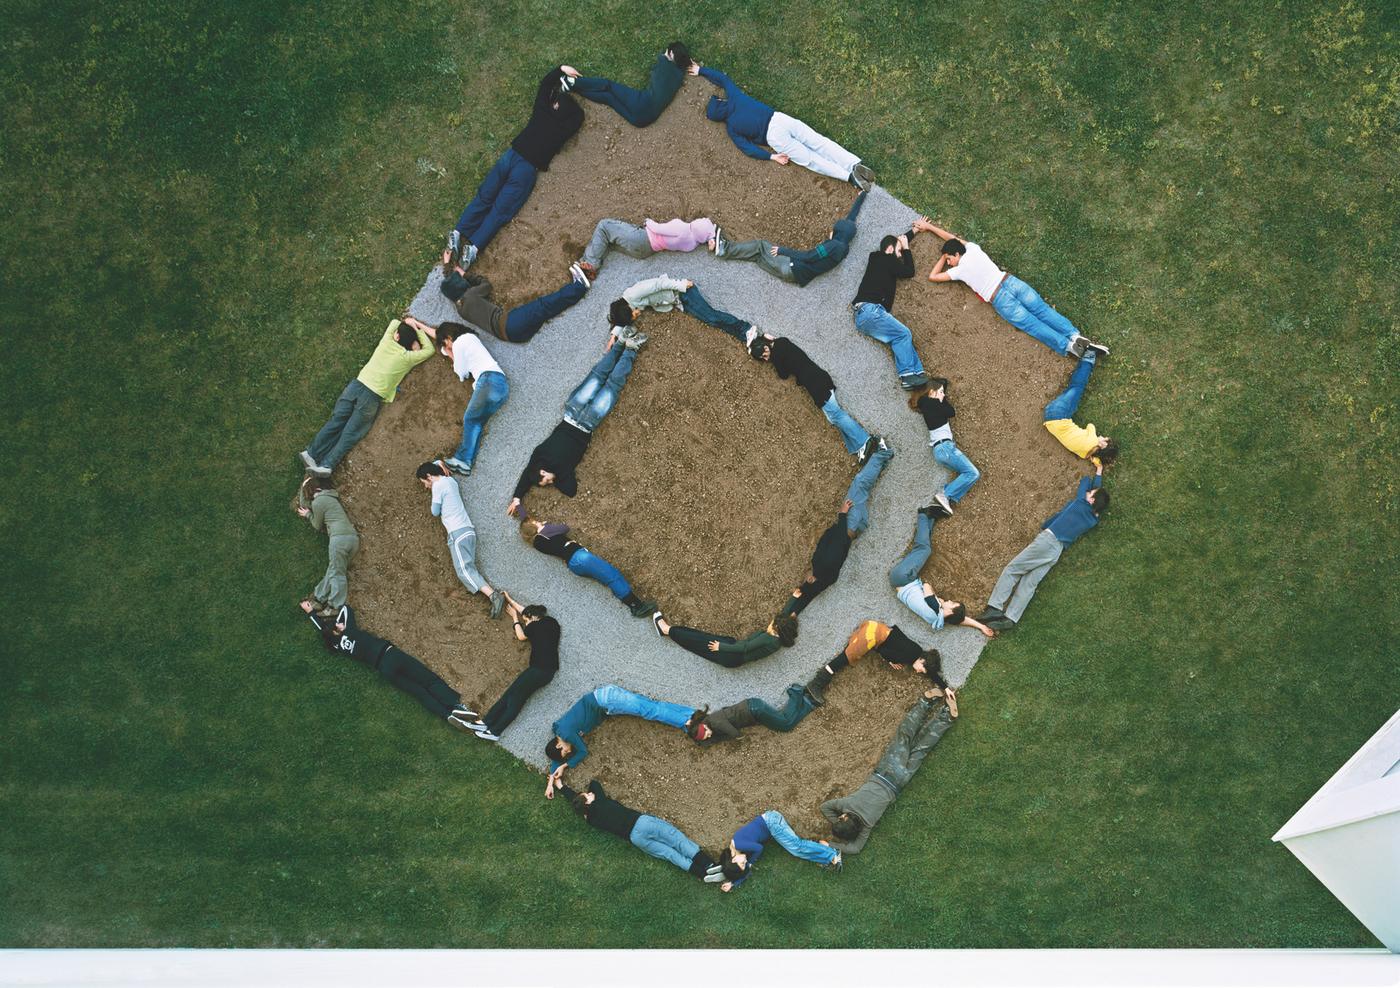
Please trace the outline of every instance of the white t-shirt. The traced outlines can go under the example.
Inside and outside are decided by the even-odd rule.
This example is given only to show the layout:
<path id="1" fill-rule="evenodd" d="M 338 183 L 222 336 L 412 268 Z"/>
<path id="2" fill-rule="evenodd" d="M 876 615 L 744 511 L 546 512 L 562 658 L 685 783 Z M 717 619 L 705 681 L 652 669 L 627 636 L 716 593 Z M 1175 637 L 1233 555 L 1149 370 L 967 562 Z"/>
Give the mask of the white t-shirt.
<path id="1" fill-rule="evenodd" d="M 449 534 L 460 529 L 473 527 L 464 505 L 456 478 L 448 476 L 436 478 L 432 485 L 432 513 L 441 518 L 444 527 Z"/>
<path id="2" fill-rule="evenodd" d="M 951 279 L 965 283 L 976 292 L 983 301 L 989 302 L 1003 278 L 1005 274 L 975 242 L 965 242 L 965 252 L 957 266 L 946 269 Z"/>
<path id="3" fill-rule="evenodd" d="M 482 374 L 491 371 L 501 372 L 501 368 L 475 334 L 463 334 L 453 341 L 453 370 L 461 380 L 479 379 Z"/>

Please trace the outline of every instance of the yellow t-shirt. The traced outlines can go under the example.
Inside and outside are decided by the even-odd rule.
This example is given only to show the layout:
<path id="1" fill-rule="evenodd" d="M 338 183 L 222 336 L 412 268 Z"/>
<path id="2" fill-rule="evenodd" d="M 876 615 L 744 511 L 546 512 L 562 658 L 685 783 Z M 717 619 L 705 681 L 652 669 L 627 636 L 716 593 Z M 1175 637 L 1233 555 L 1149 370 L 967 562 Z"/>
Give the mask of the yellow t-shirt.
<path id="1" fill-rule="evenodd" d="M 422 331 L 415 329 L 421 348 L 415 351 L 405 351 L 394 338 L 401 321 L 395 319 L 390 322 L 375 351 L 357 376 L 358 380 L 376 394 L 386 403 L 392 402 L 398 386 L 406 374 L 414 367 L 433 357 L 435 352 L 435 342 Z"/>
<path id="2" fill-rule="evenodd" d="M 1072 419 L 1046 420 L 1045 426 L 1065 448 L 1081 458 L 1089 458 L 1095 451 L 1100 438 L 1096 432 L 1095 426 L 1091 423 L 1084 427 L 1077 426 Z"/>

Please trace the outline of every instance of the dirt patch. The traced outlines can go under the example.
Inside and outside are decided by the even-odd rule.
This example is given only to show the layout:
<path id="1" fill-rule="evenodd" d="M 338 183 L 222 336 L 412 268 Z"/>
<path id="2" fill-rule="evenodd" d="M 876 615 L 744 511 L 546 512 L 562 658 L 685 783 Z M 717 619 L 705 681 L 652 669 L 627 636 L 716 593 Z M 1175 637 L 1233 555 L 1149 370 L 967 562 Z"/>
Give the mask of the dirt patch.
<path id="1" fill-rule="evenodd" d="M 660 597 L 672 619 L 738 635 L 763 625 L 800 577 L 817 536 L 829 524 L 854 467 L 835 433 L 799 388 L 749 359 L 726 336 L 678 313 L 644 319 L 653 341 L 642 354 L 621 403 L 600 429 L 580 470 L 581 493 L 571 501 L 549 492 L 531 494 L 531 512 L 574 524 L 587 545 L 618 565 L 642 591 Z M 599 219 L 711 215 L 736 237 L 755 235 L 803 246 L 816 242 L 853 198 L 849 188 L 801 170 L 745 159 L 702 114 L 711 87 L 691 80 L 659 123 L 639 132 L 593 104 L 582 132 L 541 179 L 529 203 L 478 262 L 506 305 L 555 288 Z M 936 245 L 926 236 L 915 242 L 920 277 L 902 286 L 894 312 L 911 327 L 929 371 L 952 378 L 958 440 L 984 473 L 953 521 L 939 526 L 935 558 L 924 574 L 941 592 L 980 606 L 1001 568 L 1072 492 L 1079 464 L 1047 435 L 1039 410 L 1063 385 L 1073 365 L 1015 331 L 964 288 L 924 282 Z M 341 489 L 363 539 L 350 587 L 365 624 L 428 661 L 471 700 L 490 702 L 520 669 L 526 652 L 456 582 L 440 528 L 411 472 L 420 461 L 455 447 L 467 392 L 440 359 L 414 372 L 342 470 Z M 862 781 L 920 688 L 914 679 L 866 661 L 836 680 L 829 703 L 788 736 L 756 729 L 741 743 L 700 750 L 673 731 L 624 718 L 601 727 L 579 782 L 596 773 L 623 800 L 672 821 L 713 847 L 754 813 L 777 807 L 806 831 L 820 830 L 817 803 Z M 930 495 L 937 487 L 932 459 L 925 448 L 899 452 L 929 458 Z M 977 716 L 975 695 L 966 695 L 965 716 Z M 883 379 L 890 402 L 902 399 Z M 577 579 L 558 567 L 559 583 Z"/>

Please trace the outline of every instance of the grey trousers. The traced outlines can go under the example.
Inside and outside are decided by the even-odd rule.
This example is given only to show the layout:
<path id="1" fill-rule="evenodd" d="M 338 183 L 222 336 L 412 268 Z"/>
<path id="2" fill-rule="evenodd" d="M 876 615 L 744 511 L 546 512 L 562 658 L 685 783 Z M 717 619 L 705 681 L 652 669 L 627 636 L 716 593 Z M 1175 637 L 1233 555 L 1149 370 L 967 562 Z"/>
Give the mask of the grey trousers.
<path id="1" fill-rule="evenodd" d="M 1008 563 L 1001 573 L 988 601 L 989 605 L 1003 611 L 1010 620 L 1018 622 L 1041 581 L 1061 556 L 1064 546 L 1049 530 L 1042 530 L 1030 544 Z"/>
<path id="2" fill-rule="evenodd" d="M 757 262 L 766 270 L 785 281 L 797 283 L 792 271 L 792 259 L 786 256 L 775 256 L 770 252 L 774 245 L 762 239 L 726 244 L 723 260 L 747 260 Z"/>
<path id="3" fill-rule="evenodd" d="M 618 219 L 606 218 L 598 222 L 583 257 L 584 261 L 600 269 L 604 258 L 610 249 L 616 249 L 635 258 L 646 258 L 655 253 L 645 229 Z"/>
<path id="4" fill-rule="evenodd" d="M 473 527 L 464 527 L 449 533 L 448 544 L 455 572 L 462 584 L 472 593 L 480 592 L 486 581 L 476 565 L 475 556 L 477 537 Z"/>
<path id="5" fill-rule="evenodd" d="M 347 577 L 350 563 L 359 548 L 358 535 L 336 535 L 329 539 L 328 567 L 324 576 L 313 591 L 314 598 L 335 608 L 339 608 L 347 603 L 348 595 Z"/>
<path id="6" fill-rule="evenodd" d="M 909 711 L 899 726 L 895 736 L 877 765 L 875 771 L 901 790 L 908 784 L 929 752 L 936 746 L 952 723 L 951 712 L 945 702 L 920 700 Z M 930 717 L 930 712 L 936 702 L 939 710 Z"/>

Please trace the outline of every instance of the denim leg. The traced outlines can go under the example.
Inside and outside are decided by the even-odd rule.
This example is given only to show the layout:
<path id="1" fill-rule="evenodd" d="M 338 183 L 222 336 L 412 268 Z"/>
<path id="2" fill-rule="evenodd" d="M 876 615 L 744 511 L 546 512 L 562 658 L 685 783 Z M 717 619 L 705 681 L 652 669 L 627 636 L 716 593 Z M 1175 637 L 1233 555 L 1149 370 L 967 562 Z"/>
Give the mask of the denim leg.
<path id="1" fill-rule="evenodd" d="M 615 405 L 630 373 L 635 361 L 637 351 L 623 347 L 621 343 L 616 343 L 613 348 L 623 350 L 616 360 L 611 371 L 576 420 L 581 427 L 590 432 L 594 431 Z"/>
<path id="2" fill-rule="evenodd" d="M 682 309 L 688 314 L 706 324 L 719 329 L 743 343 L 751 324 L 729 313 L 714 308 L 699 291 L 697 287 L 692 286 L 681 295 Z"/>
<path id="3" fill-rule="evenodd" d="M 585 296 L 586 290 L 582 284 L 571 280 L 558 290 L 530 301 L 509 311 L 504 321 L 504 331 L 508 342 L 523 343 L 529 340 L 550 320 L 573 306 Z"/>
<path id="4" fill-rule="evenodd" d="M 610 716 L 626 715 L 638 717 L 681 729 L 694 712 L 694 708 L 657 700 L 608 684 L 594 690 L 594 697 Z"/>
<path id="5" fill-rule="evenodd" d="M 566 402 L 564 410 L 565 417 L 579 423 L 588 405 L 599 391 L 625 350 L 622 344 L 615 342 L 600 358 L 583 381 L 576 388 Z"/>
<path id="6" fill-rule="evenodd" d="M 783 255 L 774 256 L 771 252 L 773 247 L 773 243 L 763 240 L 752 240 L 727 244 L 723 260 L 745 260 L 757 262 L 766 270 L 783 280 L 795 283 L 796 279 L 793 273 L 791 258 Z"/>
<path id="7" fill-rule="evenodd" d="M 937 713 L 929 717 L 933 704 L 923 700 L 914 705 L 901 723 L 895 738 L 877 765 L 876 771 L 902 790 L 912 779 L 924 759 L 952 724 L 951 714 L 946 704 L 940 704 Z"/>
<path id="8" fill-rule="evenodd" d="M 691 863 L 700 847 L 672 824 L 659 818 L 644 814 L 638 818 L 630 836 L 631 843 L 651 856 L 668 862 L 687 872 Z"/>
<path id="9" fill-rule="evenodd" d="M 1072 324 L 1060 317 L 1064 324 L 1069 326 L 1069 332 L 1047 322 L 1027 304 L 1027 299 L 1034 301 L 1043 309 L 1053 312 L 1032 288 L 1012 275 L 1008 275 L 993 299 L 993 306 L 1000 315 L 1015 327 L 1061 355 L 1067 354 L 1074 331 Z"/>
<path id="10" fill-rule="evenodd" d="M 325 457 L 314 457 L 322 467 L 334 468 L 343 458 L 369 431 L 380 409 L 381 403 L 379 396 L 362 383 L 357 380 L 351 384 L 357 386 L 351 411 L 335 443 Z"/>
<path id="11" fill-rule="evenodd" d="M 1066 317 L 1050 306 L 1034 288 L 1020 279 L 1016 278 L 1016 292 L 1023 305 L 1034 315 L 1053 330 L 1068 339 L 1080 334 L 1076 326 Z"/>
<path id="12" fill-rule="evenodd" d="M 890 585 L 898 589 L 918 579 L 921 570 L 931 555 L 931 542 L 932 520 L 926 514 L 920 513 L 917 519 L 913 548 L 890 570 Z"/>
<path id="13" fill-rule="evenodd" d="M 870 438 L 869 433 L 846 411 L 840 405 L 833 390 L 825 403 L 820 408 L 828 422 L 837 428 L 841 435 L 847 452 L 853 454 L 859 452 Z"/>
<path id="14" fill-rule="evenodd" d="M 877 450 L 857 473 L 847 491 L 847 497 L 853 504 L 847 515 L 847 531 L 858 535 L 865 531 L 869 523 L 868 501 L 875 485 L 884 469 L 893 457 L 893 450 L 883 448 Z"/>
<path id="15" fill-rule="evenodd" d="M 1004 612 L 1010 620 L 1019 622 L 1036 591 L 1039 584 L 1058 560 L 1063 550 L 1063 545 L 1052 535 L 1048 537 L 1054 540 L 1054 546 L 1042 545 L 1042 557 L 1038 564 L 1028 569 L 1020 578 Z"/>
<path id="16" fill-rule="evenodd" d="M 489 206 L 485 211 L 471 234 L 463 233 L 476 247 L 484 249 L 494 237 L 519 211 L 527 200 L 536 182 L 537 169 L 512 149 L 508 149 L 502 157 L 502 161 L 507 162 L 505 175 Z"/>
<path id="17" fill-rule="evenodd" d="M 957 504 L 980 477 L 980 471 L 952 440 L 937 443 L 933 448 L 933 457 L 938 463 L 956 474 L 952 482 L 945 485 L 944 494 L 952 504 Z"/>
<path id="18" fill-rule="evenodd" d="M 1069 382 L 1067 389 L 1046 405 L 1044 412 L 1044 421 L 1052 421 L 1072 418 L 1077 411 L 1096 361 L 1096 353 L 1088 350 L 1083 358 L 1079 360 Z"/>
<path id="19" fill-rule="evenodd" d="M 855 315 L 855 324 L 858 331 L 889 346 L 895 362 L 897 375 L 902 378 L 914 374 L 923 374 L 924 368 L 913 343 L 909 329 L 877 303 L 864 303 L 857 308 Z"/>
<path id="20" fill-rule="evenodd" d="M 868 190 L 864 190 L 859 193 L 845 218 L 846 222 L 854 224 L 868 196 Z"/>
<path id="21" fill-rule="evenodd" d="M 505 374 L 495 371 L 489 371 L 477 378 L 474 384 L 472 396 L 464 412 L 462 442 L 453 457 L 470 466 L 474 464 L 486 421 L 506 402 L 509 390 Z"/>
<path id="22" fill-rule="evenodd" d="M 330 417 L 306 448 L 308 453 L 319 464 L 323 463 L 323 457 L 327 456 L 335 445 L 355 406 L 358 389 L 368 390 L 356 379 L 352 379 L 346 386 L 336 400 Z"/>
<path id="23" fill-rule="evenodd" d="M 762 817 L 775 841 L 789 853 L 797 858 L 822 864 L 828 864 L 834 861 L 839 853 L 832 847 L 799 837 L 792 829 L 782 814 L 777 811 L 770 810 L 763 813 Z"/>
<path id="24" fill-rule="evenodd" d="M 615 566 L 585 549 L 579 547 L 570 558 L 566 565 L 571 572 L 594 580 L 604 585 L 620 600 L 625 599 L 632 591 L 627 580 Z"/>
<path id="25" fill-rule="evenodd" d="M 477 230 L 494 205 L 496 199 L 504 185 L 510 169 L 510 156 L 515 152 L 509 149 L 499 157 L 480 184 L 473 198 L 460 215 L 455 228 L 465 239 L 474 243 Z"/>
<path id="26" fill-rule="evenodd" d="M 655 253 L 645 229 L 618 219 L 606 218 L 598 222 L 582 259 L 596 268 L 600 268 L 609 250 L 616 249 L 634 258 L 645 259 Z"/>
<path id="27" fill-rule="evenodd" d="M 580 77 L 575 81 L 573 92 L 587 99 L 610 107 L 633 126 L 643 127 L 654 121 L 655 116 L 651 111 L 650 102 L 643 92 L 605 78 L 595 77 Z"/>
<path id="28" fill-rule="evenodd" d="M 790 732 L 808 714 L 815 709 L 801 686 L 794 684 L 788 687 L 788 697 L 784 707 L 780 712 L 759 698 L 750 698 L 748 702 L 750 711 L 757 722 L 768 729 L 780 732 Z"/>

